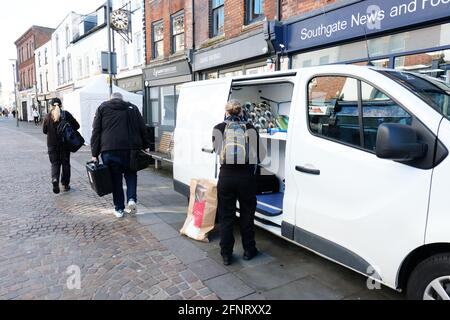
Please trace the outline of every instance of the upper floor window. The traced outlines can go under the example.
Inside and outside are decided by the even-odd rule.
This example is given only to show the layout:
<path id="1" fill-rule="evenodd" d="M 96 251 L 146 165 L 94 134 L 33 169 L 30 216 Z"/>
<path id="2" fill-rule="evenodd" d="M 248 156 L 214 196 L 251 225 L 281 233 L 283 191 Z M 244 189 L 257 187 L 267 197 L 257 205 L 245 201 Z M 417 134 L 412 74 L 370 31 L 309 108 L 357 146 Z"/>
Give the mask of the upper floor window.
<path id="1" fill-rule="evenodd" d="M 246 0 L 246 24 L 249 24 L 264 17 L 264 0 Z"/>
<path id="2" fill-rule="evenodd" d="M 46 48 L 45 47 L 44 60 L 45 65 L 49 64 L 48 63 L 48 49 Z"/>
<path id="3" fill-rule="evenodd" d="M 41 67 L 41 52 L 39 52 L 38 55 L 38 67 Z"/>
<path id="4" fill-rule="evenodd" d="M 59 55 L 60 53 L 60 48 L 59 37 L 57 34 L 55 37 L 55 41 L 56 55 Z"/>
<path id="5" fill-rule="evenodd" d="M 134 39 L 135 37 L 135 65 L 141 65 L 143 61 L 143 43 L 142 34 L 143 33 L 140 32 L 136 33 Z"/>
<path id="6" fill-rule="evenodd" d="M 153 58 L 156 59 L 164 56 L 164 30 L 163 21 L 159 21 L 161 22 L 155 22 L 153 25 Z"/>
<path id="7" fill-rule="evenodd" d="M 66 42 L 66 46 L 67 48 L 70 44 L 71 43 L 70 30 L 69 26 L 66 26 L 65 30 Z"/>
<path id="8" fill-rule="evenodd" d="M 224 0 L 211 0 L 212 31 L 212 36 L 214 37 L 223 34 L 224 30 Z"/>
<path id="9" fill-rule="evenodd" d="M 72 81 L 72 60 L 71 55 L 68 55 L 67 60 L 67 69 L 68 81 Z"/>
<path id="10" fill-rule="evenodd" d="M 185 47 L 185 38 L 184 31 L 185 33 L 184 22 L 184 12 L 180 12 L 176 14 L 175 14 L 171 17 L 172 31 L 172 53 L 176 53 L 179 52 L 184 51 Z"/>
<path id="11" fill-rule="evenodd" d="M 318 136 L 323 137 L 348 145 L 354 146 L 375 153 L 377 135 L 379 126 L 384 123 L 398 123 L 406 125 L 412 125 L 412 116 L 396 102 L 383 92 L 369 84 L 353 78 L 342 76 L 323 76 L 312 79 L 309 85 L 309 126 L 312 133 Z"/>

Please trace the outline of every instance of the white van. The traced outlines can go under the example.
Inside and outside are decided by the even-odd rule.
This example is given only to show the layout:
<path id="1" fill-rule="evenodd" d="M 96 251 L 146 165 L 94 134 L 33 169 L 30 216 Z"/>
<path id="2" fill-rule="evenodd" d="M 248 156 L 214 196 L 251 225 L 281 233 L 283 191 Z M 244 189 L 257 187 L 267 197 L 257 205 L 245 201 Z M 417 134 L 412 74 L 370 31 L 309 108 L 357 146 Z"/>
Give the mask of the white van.
<path id="1" fill-rule="evenodd" d="M 278 115 L 290 118 L 287 132 L 269 133 L 262 130 L 261 141 L 267 144 L 267 157 L 261 165 L 268 171 L 276 175 L 280 183 L 280 192 L 258 195 L 257 225 L 275 234 L 355 271 L 368 276 L 396 290 L 406 290 L 409 299 L 450 300 L 450 158 L 447 153 L 450 146 L 450 86 L 420 74 L 383 69 L 345 65 L 330 65 L 268 74 L 202 81 L 185 84 L 181 90 L 174 144 L 174 184 L 177 191 L 188 196 L 190 179 L 216 179 L 219 168 L 216 155 L 212 153 L 212 132 L 214 126 L 224 120 L 224 106 L 231 98 L 247 104 L 269 103 L 274 117 Z"/>

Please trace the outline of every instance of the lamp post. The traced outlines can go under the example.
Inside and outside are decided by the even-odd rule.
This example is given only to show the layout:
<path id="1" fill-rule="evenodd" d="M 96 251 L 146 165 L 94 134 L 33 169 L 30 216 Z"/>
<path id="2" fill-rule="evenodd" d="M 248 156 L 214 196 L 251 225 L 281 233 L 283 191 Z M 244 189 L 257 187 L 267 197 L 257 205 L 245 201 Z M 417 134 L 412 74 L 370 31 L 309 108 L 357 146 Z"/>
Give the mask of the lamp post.
<path id="1" fill-rule="evenodd" d="M 19 127 L 19 114 L 18 110 L 19 106 L 18 107 L 17 90 L 17 84 L 16 77 L 17 73 L 16 69 L 17 61 L 16 59 L 10 59 L 10 62 L 12 62 L 13 72 L 14 91 L 16 108 L 15 109 L 16 117 L 17 127 Z"/>
<path id="2" fill-rule="evenodd" d="M 106 8 L 107 12 L 106 16 L 107 18 L 107 24 L 108 44 L 108 63 L 109 83 L 109 95 L 111 96 L 113 92 L 113 88 L 112 69 L 112 47 L 111 30 L 112 32 L 111 25 L 111 9 L 112 7 L 111 0 L 107 0 Z"/>

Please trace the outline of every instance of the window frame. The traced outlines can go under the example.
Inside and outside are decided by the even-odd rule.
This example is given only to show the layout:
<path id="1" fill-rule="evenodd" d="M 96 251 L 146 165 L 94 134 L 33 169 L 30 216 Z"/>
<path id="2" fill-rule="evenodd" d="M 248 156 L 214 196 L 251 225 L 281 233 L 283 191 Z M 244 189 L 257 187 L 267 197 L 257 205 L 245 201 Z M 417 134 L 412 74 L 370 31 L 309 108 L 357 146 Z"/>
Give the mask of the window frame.
<path id="1" fill-rule="evenodd" d="M 178 36 L 182 36 L 184 39 L 185 35 L 185 14 L 184 10 L 180 10 L 170 16 L 170 20 L 171 48 L 171 53 L 174 54 L 182 52 L 186 49 L 185 39 L 182 40 L 184 40 L 183 49 L 178 51 L 176 51 L 176 45 L 175 41 Z M 174 32 L 173 23 L 176 18 L 183 16 L 183 23 L 184 27 L 183 32 L 175 34 Z"/>
<path id="2" fill-rule="evenodd" d="M 220 11 L 222 8 L 223 16 L 223 20 L 225 23 L 225 7 L 224 9 L 225 0 L 221 5 L 214 7 L 213 5 L 213 1 L 215 0 L 211 0 L 210 3 L 210 12 L 211 22 L 210 20 L 211 27 L 210 31 L 211 33 L 210 37 L 216 37 L 220 36 L 224 34 L 224 31 L 220 32 L 218 27 L 219 25 L 219 20 L 218 18 L 216 22 L 215 13 L 216 11 Z"/>
<path id="3" fill-rule="evenodd" d="M 264 10 L 264 1 L 266 0 L 245 0 L 245 24 L 248 25 L 249 25 L 256 22 L 264 20 L 265 15 Z M 254 18 L 250 17 L 253 15 L 254 2 L 256 1 L 261 1 L 262 3 L 263 13 Z"/>
<path id="4" fill-rule="evenodd" d="M 164 58 L 164 22 L 163 20 L 159 20 L 152 23 L 152 57 L 153 59 L 157 59 Z M 158 26 L 161 25 L 163 29 L 163 34 L 162 39 L 156 41 L 155 38 L 155 31 L 157 26 Z M 156 44 L 159 44 L 161 41 L 163 45 L 163 51 L 162 56 L 157 56 L 157 48 Z"/>
<path id="5" fill-rule="evenodd" d="M 305 89 L 307 93 L 306 98 L 306 118 L 308 131 L 312 136 L 333 142 L 355 149 L 369 153 L 376 156 L 376 151 L 362 147 L 365 145 L 364 130 L 364 120 L 362 94 L 362 82 L 366 83 L 384 94 L 411 116 L 412 120 L 412 128 L 415 121 L 419 122 L 421 125 L 434 135 L 434 133 L 412 112 L 396 99 L 378 86 L 375 85 L 370 81 L 354 75 L 339 73 L 329 73 L 325 74 L 322 74 L 310 76 L 307 81 Z M 321 77 L 343 77 L 355 79 L 358 83 L 357 87 L 358 89 L 358 100 L 359 122 L 360 142 L 360 146 L 354 145 L 341 140 L 334 139 L 326 136 L 315 133 L 311 130 L 310 122 L 309 107 L 310 98 L 309 85 L 312 80 Z"/>

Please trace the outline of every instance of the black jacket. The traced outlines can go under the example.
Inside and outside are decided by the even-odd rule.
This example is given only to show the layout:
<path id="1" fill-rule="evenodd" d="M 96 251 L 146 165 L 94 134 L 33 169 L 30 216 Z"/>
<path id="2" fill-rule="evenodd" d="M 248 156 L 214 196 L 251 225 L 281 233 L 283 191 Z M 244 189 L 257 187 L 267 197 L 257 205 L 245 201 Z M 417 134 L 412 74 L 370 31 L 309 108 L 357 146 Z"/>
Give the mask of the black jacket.
<path id="1" fill-rule="evenodd" d="M 237 177 L 250 176 L 255 175 L 256 171 L 256 165 L 260 163 L 264 159 L 266 155 L 266 149 L 260 143 L 260 137 L 258 132 L 252 124 L 246 124 L 247 129 L 250 139 L 250 164 L 226 165 L 221 165 L 220 176 L 233 176 Z M 214 151 L 220 156 L 220 153 L 222 149 L 223 137 L 226 126 L 226 122 L 222 122 L 214 127 L 212 140 L 213 140 Z"/>
<path id="2" fill-rule="evenodd" d="M 62 143 L 60 139 L 57 135 L 57 127 L 60 121 L 54 122 L 51 116 L 51 112 L 45 116 L 43 127 L 43 133 L 47 135 L 47 142 L 48 150 L 51 151 L 58 150 L 62 149 Z M 63 112 L 65 115 L 65 120 L 68 121 L 74 130 L 79 130 L 80 126 L 76 119 L 72 116 L 70 112 L 61 110 L 61 117 L 63 117 Z"/>
<path id="3" fill-rule="evenodd" d="M 93 125 L 93 130 L 91 140 L 91 149 L 93 157 L 99 157 L 100 154 L 107 151 L 126 150 L 138 150 L 150 148 L 150 138 L 143 118 L 138 108 L 134 104 L 117 99 L 113 99 L 102 104 L 97 110 Z"/>

